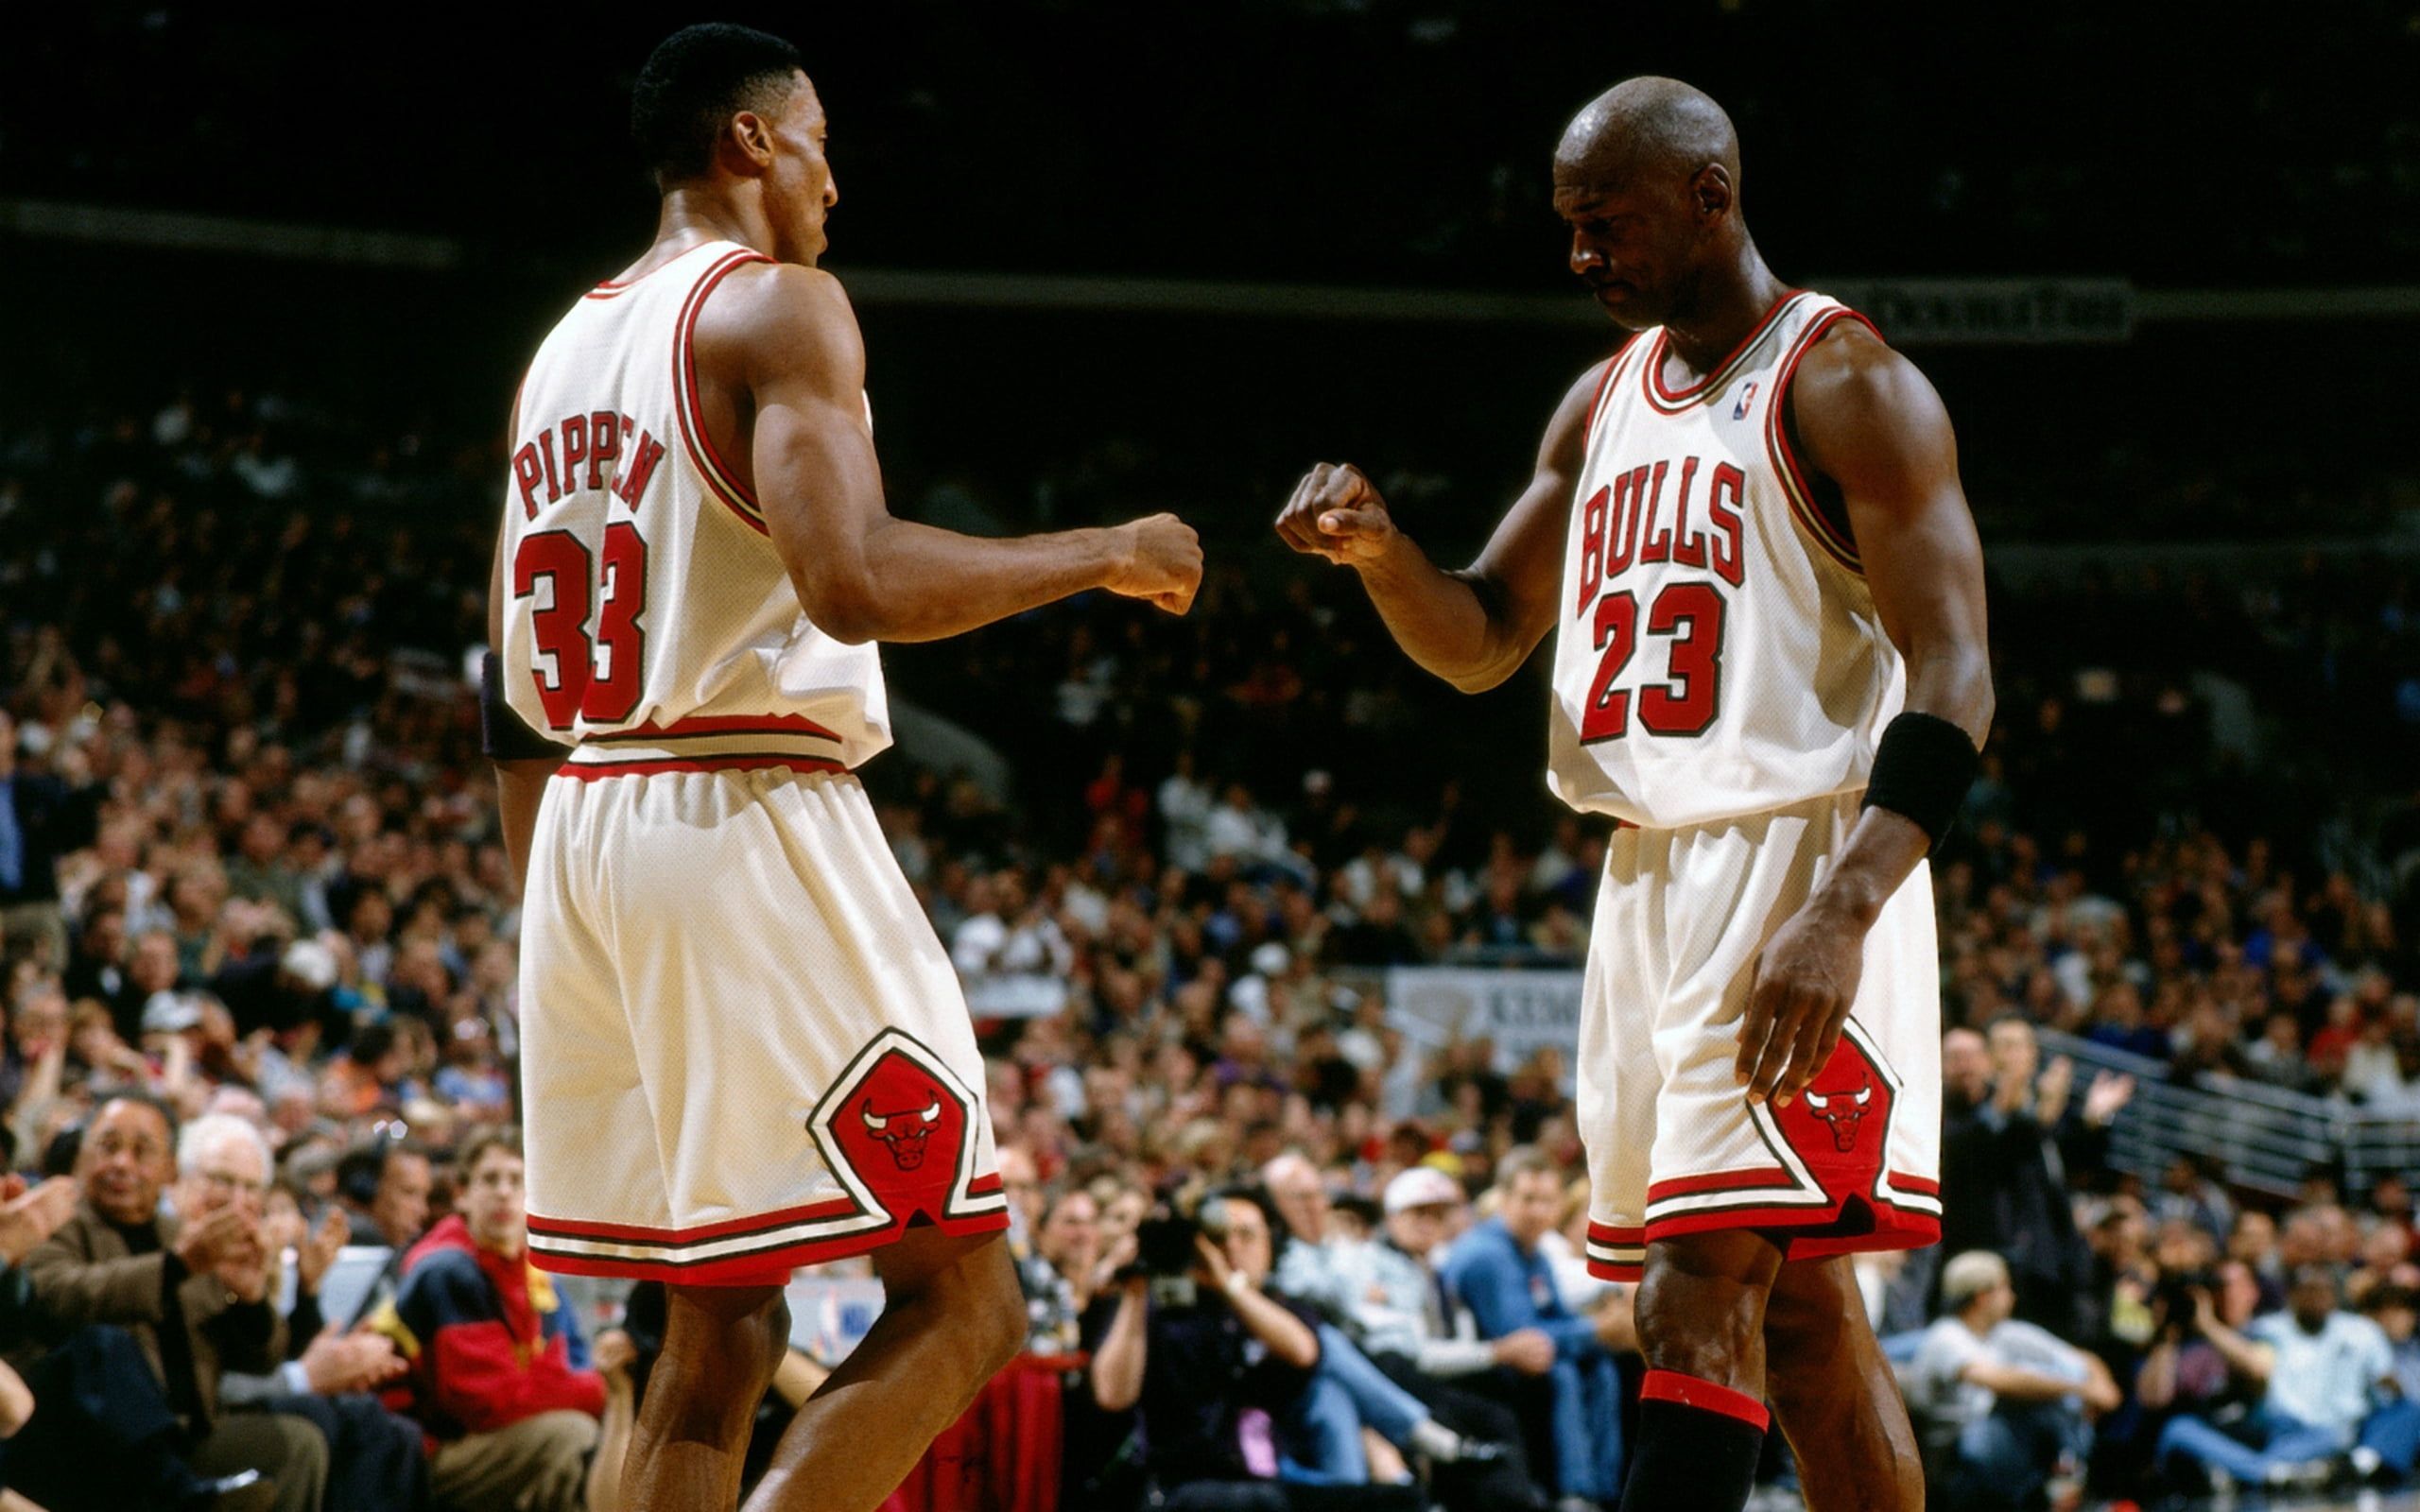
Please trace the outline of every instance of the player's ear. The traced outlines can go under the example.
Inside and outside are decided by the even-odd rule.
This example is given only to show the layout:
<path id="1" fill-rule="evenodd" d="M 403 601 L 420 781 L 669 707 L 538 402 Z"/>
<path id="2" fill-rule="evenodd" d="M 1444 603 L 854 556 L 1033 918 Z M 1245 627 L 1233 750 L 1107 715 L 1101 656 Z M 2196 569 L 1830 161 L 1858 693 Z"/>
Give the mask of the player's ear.
<path id="1" fill-rule="evenodd" d="M 1736 195 L 1736 188 L 1727 170 L 1720 163 L 1710 163 L 1701 168 L 1690 180 L 1689 195 L 1692 207 L 1708 220 L 1719 220 L 1732 209 Z"/>
<path id="2" fill-rule="evenodd" d="M 755 177 L 770 167 L 775 155 L 771 123 L 754 112 L 741 110 L 733 116 L 727 126 L 721 144 L 729 165 L 742 174 Z"/>

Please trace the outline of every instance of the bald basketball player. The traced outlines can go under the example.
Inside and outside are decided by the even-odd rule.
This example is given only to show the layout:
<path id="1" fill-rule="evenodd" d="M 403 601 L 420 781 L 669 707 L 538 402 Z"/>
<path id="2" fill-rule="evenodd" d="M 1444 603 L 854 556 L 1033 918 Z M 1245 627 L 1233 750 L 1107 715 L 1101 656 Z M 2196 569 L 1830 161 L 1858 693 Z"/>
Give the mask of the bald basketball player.
<path id="1" fill-rule="evenodd" d="M 1556 631 L 1549 786 L 1571 806 L 1616 820 L 1592 936 L 1577 1072 L 1593 1182 L 1588 1263 L 1602 1278 L 1641 1280 L 1636 1318 L 1647 1365 L 1640 1444 L 1619 1501 L 1626 1510 L 1737 1512 L 1748 1498 L 1772 1401 L 1818 1512 L 1921 1506 L 1919 1456 L 1899 1395 L 1866 1322 L 1847 1255 L 1938 1239 L 1939 1004 L 1927 858 L 1963 800 L 1992 713 L 1980 557 L 1944 405 L 1923 376 L 1852 310 L 1776 278 L 1741 218 L 1737 139 L 1722 109 L 1685 83 L 1630 79 L 1589 104 L 1570 124 L 1554 157 L 1554 204 L 1570 228 L 1570 266 L 1630 340 L 1575 382 L 1547 425 L 1533 478 L 1473 566 L 1443 572 L 1408 538 L 1359 470 L 1322 464 L 1303 479 L 1276 524 L 1288 545 L 1355 570 L 1392 634 L 1414 661 L 1468 692 L 1495 686 Z"/>

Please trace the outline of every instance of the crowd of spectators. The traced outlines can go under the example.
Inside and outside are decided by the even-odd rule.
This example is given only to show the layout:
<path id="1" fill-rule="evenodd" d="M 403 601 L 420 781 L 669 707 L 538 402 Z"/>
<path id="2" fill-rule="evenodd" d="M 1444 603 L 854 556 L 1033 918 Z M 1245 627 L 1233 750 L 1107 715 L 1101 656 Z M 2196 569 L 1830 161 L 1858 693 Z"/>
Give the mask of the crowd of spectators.
<path id="1" fill-rule="evenodd" d="M 488 527 L 445 457 L 343 433 L 276 398 L 236 394 L 11 437 L 0 454 L 0 957 L 6 958 L 0 1269 L 0 1481 L 41 1506 L 610 1504 L 608 1467 L 652 1354 L 647 1298 L 557 1287 L 522 1261 L 513 1078 L 517 919 L 459 669 L 481 630 Z M 1604 1505 L 1617 1491 L 1631 1356 L 1627 1295 L 1586 1280 L 1570 1237 L 1586 1220 L 1579 1140 L 1558 1054 L 1504 1065 L 1483 1040 L 1420 1047 L 1389 1010 L 1385 968 L 1443 962 L 1575 964 L 1585 951 L 1602 831 L 1547 809 L 1530 730 L 1461 716 L 1380 644 L 1369 616 L 1329 579 L 1221 568 L 1187 622 L 1089 601 L 890 660 L 898 694 L 1046 754 L 1004 784 L 894 753 L 869 771 L 896 854 L 972 988 L 1038 982 L 1056 1011 L 981 1024 L 1038 1360 L 1056 1361 L 1068 1505 L 1109 1505 L 1156 1481 L 1204 1505 Z M 2173 1082 L 2242 1077 L 2388 1112 L 2420 1108 L 2419 929 L 2394 882 L 2395 816 L 2369 846 L 2306 785 L 2214 754 L 2209 708 L 2169 644 L 2084 679 L 2052 598 L 2003 600 L 2002 730 L 1937 877 L 1945 994 L 1945 1246 L 1860 1267 L 1952 1503 L 2409 1472 L 2420 1446 L 2412 1211 L 2404 1183 L 2319 1171 L 2294 1201 L 2266 1200 L 2189 1161 L 2151 1177 L 2111 1169 L 2110 1134 L 2135 1088 L 2040 1052 L 2037 1028 L 2131 1053 Z M 2347 624 L 2409 634 L 2393 577 L 2288 577 L 2247 597 L 2248 640 L 2206 646 L 2220 672 Z M 829 1363 L 799 1358 L 779 1389 L 794 1401 Z"/>

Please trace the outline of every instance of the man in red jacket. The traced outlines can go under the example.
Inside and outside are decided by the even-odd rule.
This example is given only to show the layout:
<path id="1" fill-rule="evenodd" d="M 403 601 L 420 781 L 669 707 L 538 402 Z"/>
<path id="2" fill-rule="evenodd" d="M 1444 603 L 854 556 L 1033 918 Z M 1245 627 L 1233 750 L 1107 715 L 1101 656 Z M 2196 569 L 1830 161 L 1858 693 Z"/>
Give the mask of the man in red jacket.
<path id="1" fill-rule="evenodd" d="M 438 1503 L 468 1512 L 577 1512 L 584 1503 L 584 1486 L 607 1397 L 608 1378 L 626 1369 L 633 1354 L 628 1336 L 615 1330 L 599 1334 L 594 1363 L 575 1319 L 545 1276 L 527 1262 L 522 1156 L 518 1130 L 497 1128 L 474 1135 L 461 1150 L 457 1172 L 458 1211 L 437 1225 L 406 1256 L 400 1293 L 375 1324 L 394 1336 L 411 1364 L 399 1405 L 419 1419 L 433 1440 L 431 1491 Z"/>

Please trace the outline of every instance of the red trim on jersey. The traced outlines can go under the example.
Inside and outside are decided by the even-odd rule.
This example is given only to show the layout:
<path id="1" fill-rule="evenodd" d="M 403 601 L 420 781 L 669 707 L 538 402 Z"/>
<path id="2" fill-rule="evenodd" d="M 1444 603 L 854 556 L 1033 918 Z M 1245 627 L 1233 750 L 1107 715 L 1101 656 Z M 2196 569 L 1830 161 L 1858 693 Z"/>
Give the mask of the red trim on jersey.
<path id="1" fill-rule="evenodd" d="M 1651 404 L 1665 414 L 1678 413 L 1713 391 L 1717 391 L 1753 349 L 1757 346 L 1787 311 L 1806 290 L 1793 288 L 1786 291 L 1763 316 L 1754 330 L 1714 369 L 1682 390 L 1670 390 L 1662 383 L 1661 370 L 1669 344 L 1668 331 L 1659 327 L 1654 344 L 1647 351 L 1644 366 L 1644 389 Z"/>
<path id="2" fill-rule="evenodd" d="M 1681 1372 L 1651 1368 L 1643 1378 L 1640 1393 L 1641 1401 L 1663 1401 L 1730 1417 L 1762 1432 L 1770 1427 L 1770 1413 L 1763 1403 L 1745 1393 Z"/>
<path id="3" fill-rule="evenodd" d="M 709 488 L 745 524 L 761 535 L 769 533 L 756 500 L 723 463 L 706 432 L 697 388 L 693 345 L 695 326 L 708 293 L 732 270 L 748 263 L 774 261 L 752 250 L 738 249 L 725 255 L 704 273 L 687 296 L 676 326 L 674 359 L 675 410 L 686 452 Z"/>
<path id="4" fill-rule="evenodd" d="M 804 773 L 841 773 L 849 769 L 838 761 L 787 754 L 591 763 L 568 761 L 557 769 L 556 776 L 587 782 L 620 776 L 788 768 Z"/>
<path id="5" fill-rule="evenodd" d="M 1585 1237 L 1588 1244 L 1621 1248 L 1643 1248 L 1646 1241 L 1645 1228 L 1623 1228 L 1591 1223 L 1586 1228 Z M 1600 1280 L 1635 1283 L 1642 1279 L 1643 1262 L 1617 1263 L 1601 1260 L 1582 1252 L 1589 1275 Z"/>
<path id="6" fill-rule="evenodd" d="M 684 1263 L 675 1261 L 645 1261 L 557 1252 L 543 1247 L 533 1230 L 527 1253 L 540 1269 L 552 1273 L 656 1280 L 683 1285 L 783 1285 L 796 1268 L 870 1252 L 900 1241 L 910 1229 L 901 1224 L 862 1233 L 776 1246 L 758 1252 Z M 1004 1231 L 1010 1224 L 1007 1212 L 938 1219 L 931 1226 L 946 1235 L 967 1235 Z"/>
<path id="7" fill-rule="evenodd" d="M 1607 361 L 1598 385 L 1583 424 L 1583 447 L 1592 439 L 1595 421 L 1601 415 L 1606 396 L 1624 357 L 1636 343 L 1637 335 L 1634 332 Z"/>
<path id="8" fill-rule="evenodd" d="M 1772 1167 L 1683 1177 L 1651 1184 L 1647 1193 L 1650 1206 L 1671 1198 L 1713 1193 L 1757 1190 L 1797 1190 L 1798 1182 L 1785 1168 Z"/>
<path id="9" fill-rule="evenodd" d="M 699 1244 L 737 1234 L 768 1231 L 802 1223 L 847 1217 L 863 1211 L 853 1198 L 843 1196 L 786 1210 L 685 1228 L 666 1228 L 551 1218 L 528 1213 L 526 1224 L 531 1236 L 614 1241 L 636 1241 L 672 1245 Z"/>
<path id="10" fill-rule="evenodd" d="M 1937 1197 L 1940 1192 L 1940 1182 L 1892 1171 L 1888 1177 L 1889 1183 L 1893 1188 L 1910 1194 Z"/>
<path id="11" fill-rule="evenodd" d="M 1800 362 L 1822 337 L 1843 319 L 1852 319 L 1865 325 L 1879 340 L 1879 332 L 1863 315 L 1844 307 L 1829 311 L 1812 320 L 1784 362 L 1770 399 L 1765 424 L 1769 455 L 1779 472 L 1793 513 L 1824 550 L 1849 571 L 1861 572 L 1861 562 L 1853 540 L 1846 538 L 1817 506 L 1801 463 L 1789 441 L 1786 418 L 1790 387 Z"/>
<path id="12" fill-rule="evenodd" d="M 743 734 L 800 734 L 838 741 L 841 736 L 797 713 L 723 716 L 688 716 L 663 727 L 652 721 L 635 727 L 587 736 L 587 741 L 636 741 L 663 737 L 683 738 L 712 735 Z"/>
<path id="13" fill-rule="evenodd" d="M 624 281 L 602 280 L 582 297 L 585 299 L 612 299 L 632 288 L 704 247 L 713 244 L 709 242 L 683 250 L 635 279 Z"/>

